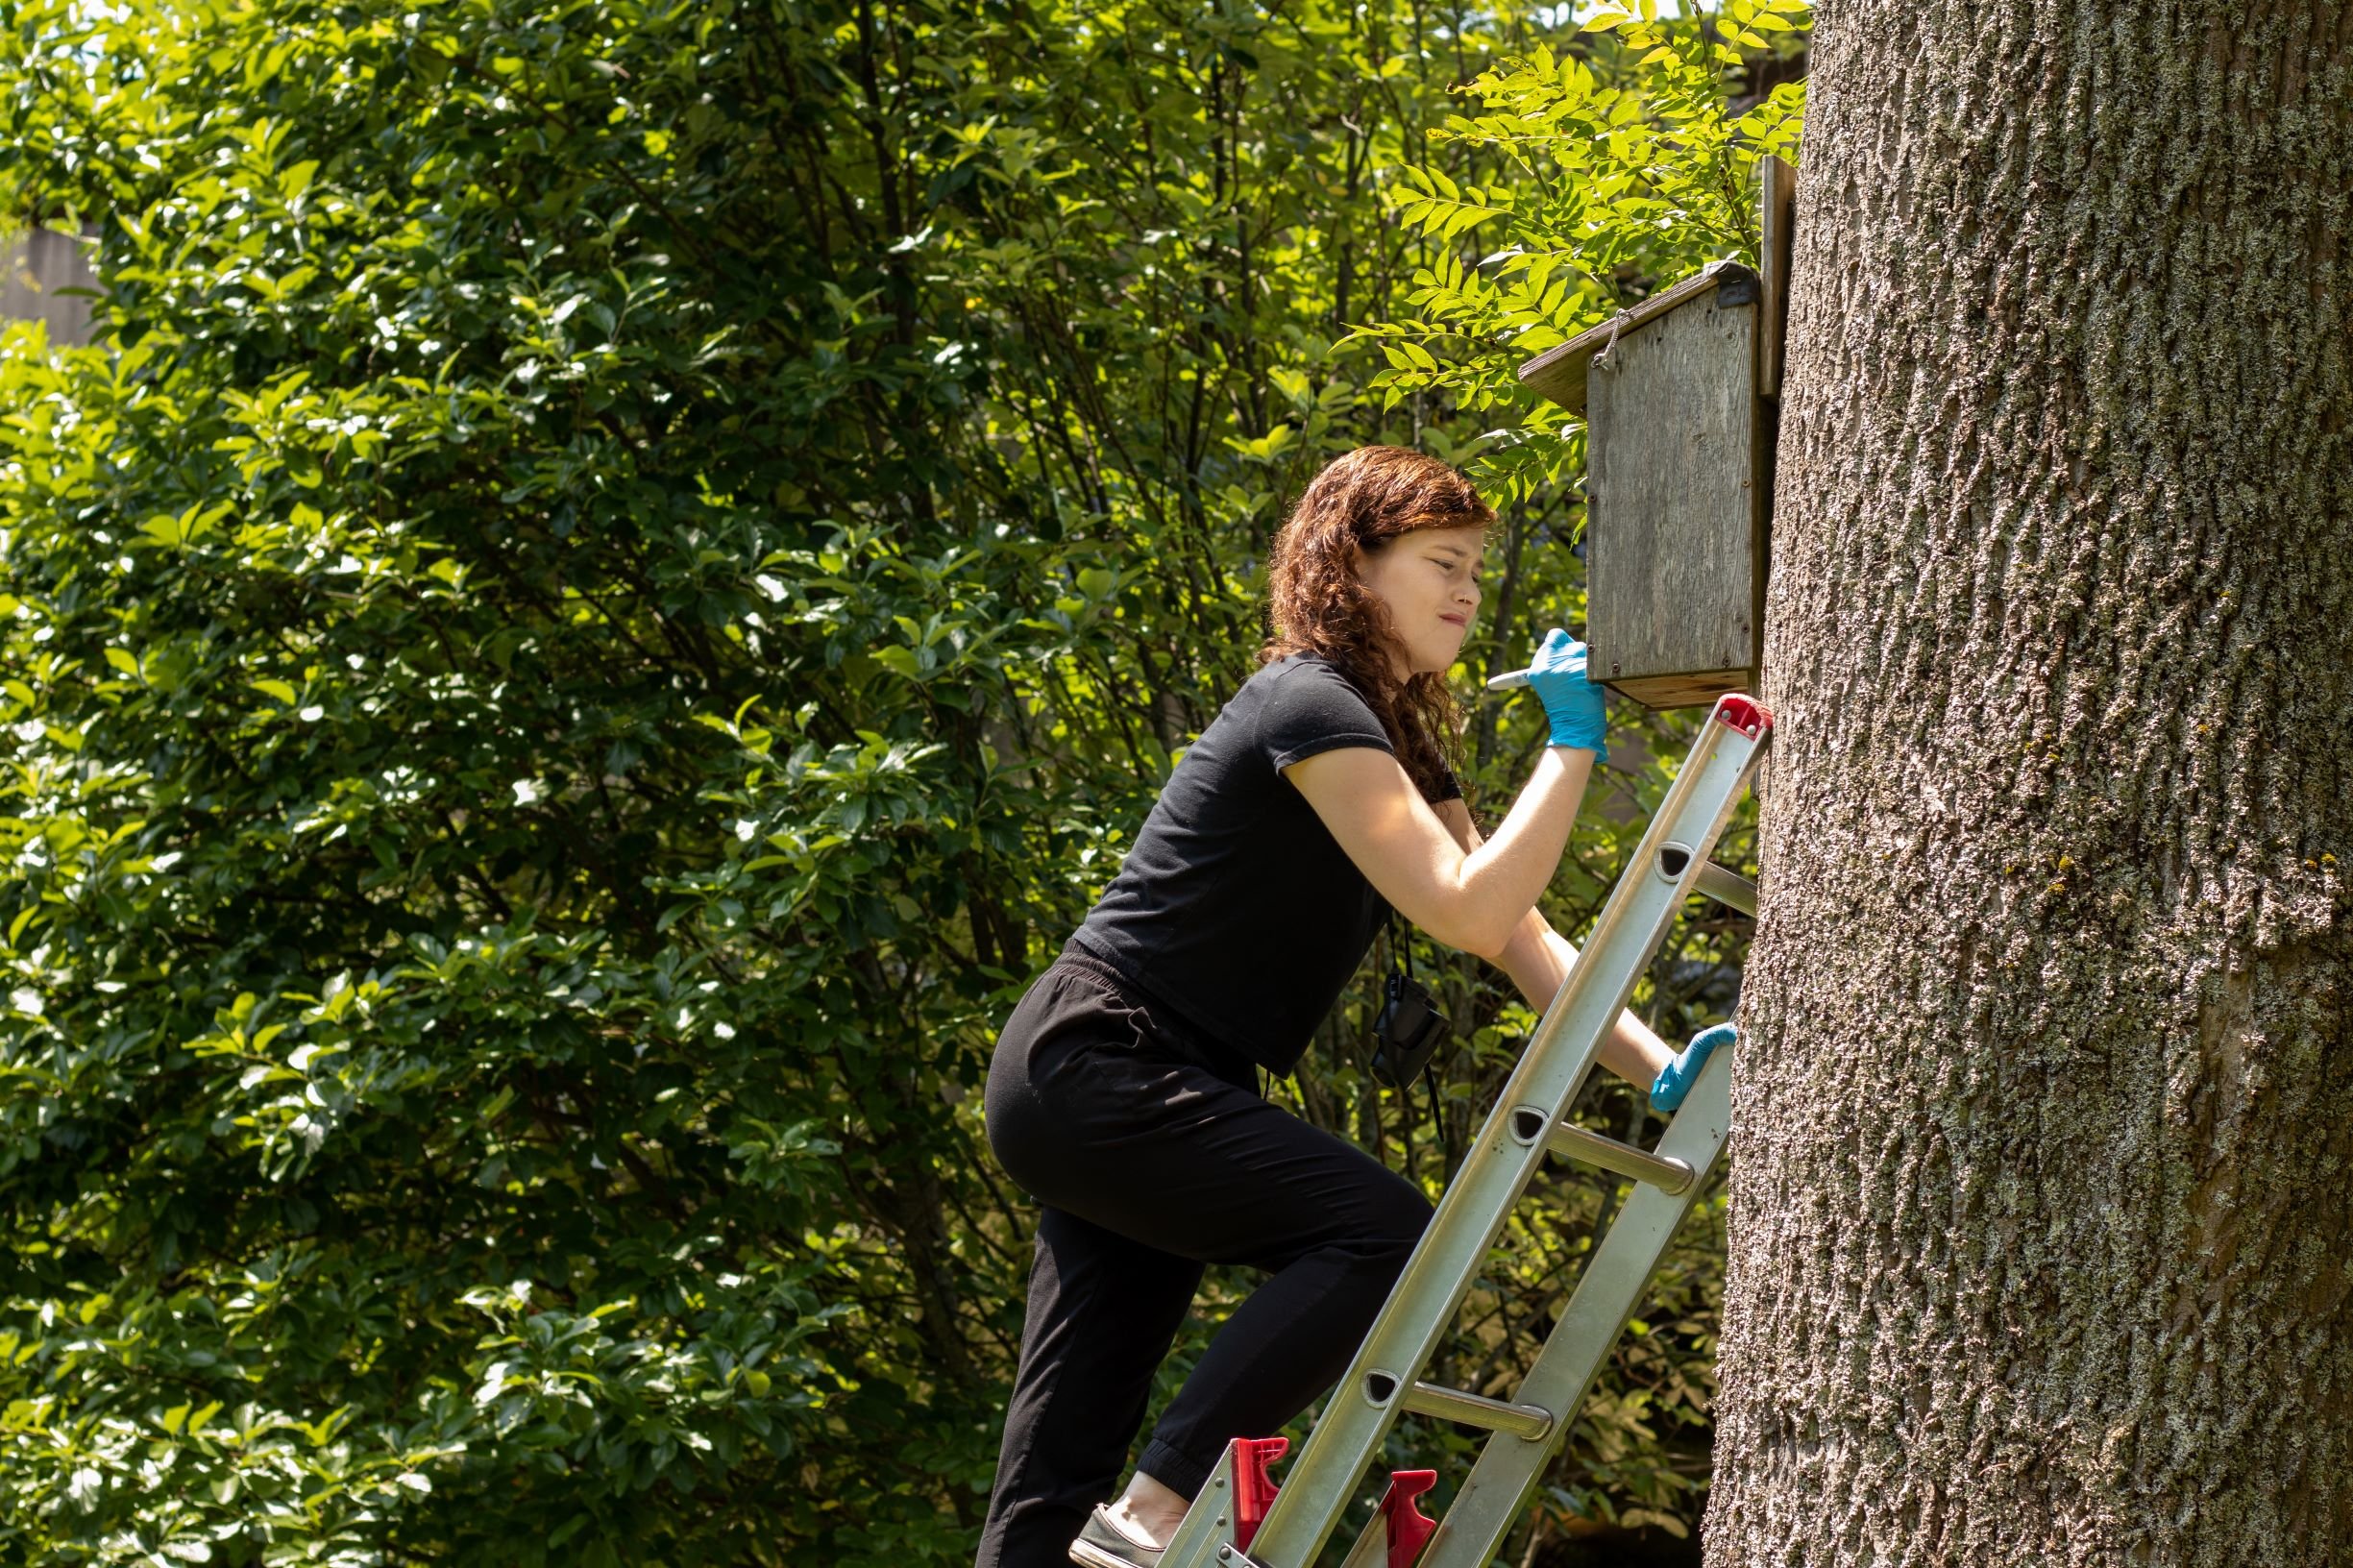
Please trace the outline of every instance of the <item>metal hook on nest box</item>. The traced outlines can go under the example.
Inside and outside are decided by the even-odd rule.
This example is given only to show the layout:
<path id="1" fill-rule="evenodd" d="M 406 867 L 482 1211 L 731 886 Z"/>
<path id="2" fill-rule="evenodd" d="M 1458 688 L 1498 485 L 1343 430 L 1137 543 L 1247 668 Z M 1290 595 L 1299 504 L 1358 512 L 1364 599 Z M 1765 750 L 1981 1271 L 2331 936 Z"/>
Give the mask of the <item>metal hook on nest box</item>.
<path id="1" fill-rule="evenodd" d="M 1613 318 L 1609 336 L 1604 347 L 1593 358 L 1590 363 L 1592 369 L 1605 370 L 1613 372 L 1616 368 L 1612 355 L 1618 340 L 1619 333 L 1626 320 L 1626 312 L 1622 310 Z"/>

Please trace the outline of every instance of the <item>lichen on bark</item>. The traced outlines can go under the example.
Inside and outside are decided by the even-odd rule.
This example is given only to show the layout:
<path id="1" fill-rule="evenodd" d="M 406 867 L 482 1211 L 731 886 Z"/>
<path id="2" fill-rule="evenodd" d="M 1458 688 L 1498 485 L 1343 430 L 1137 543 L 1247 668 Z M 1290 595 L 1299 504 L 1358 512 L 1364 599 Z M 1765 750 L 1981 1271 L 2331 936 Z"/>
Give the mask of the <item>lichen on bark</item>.
<path id="1" fill-rule="evenodd" d="M 1710 1564 L 2339 1564 L 2353 1560 L 2353 269 L 2341 243 L 2353 208 L 2353 9 L 2303 0 L 2253 12 L 2211 3 L 2006 8 L 1834 0 L 1817 15 L 1778 459 L 1765 680 L 1778 721 L 1761 813 L 1764 903 L 1743 1000 L 1716 1480 L 1704 1530 Z"/>

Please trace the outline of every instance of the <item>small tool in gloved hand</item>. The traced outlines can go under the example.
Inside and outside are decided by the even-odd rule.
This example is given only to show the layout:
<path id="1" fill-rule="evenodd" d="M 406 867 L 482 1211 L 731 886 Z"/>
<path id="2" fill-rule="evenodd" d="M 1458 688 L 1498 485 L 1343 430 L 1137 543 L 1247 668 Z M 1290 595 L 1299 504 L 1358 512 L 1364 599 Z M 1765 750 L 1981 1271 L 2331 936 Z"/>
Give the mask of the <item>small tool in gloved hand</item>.
<path id="1" fill-rule="evenodd" d="M 1588 677 L 1586 646 L 1570 637 L 1563 627 L 1551 628 L 1527 668 L 1489 679 L 1486 689 L 1499 691 L 1526 684 L 1535 691 L 1550 722 L 1552 745 L 1594 750 L 1597 762 L 1607 762 L 1605 688 Z"/>

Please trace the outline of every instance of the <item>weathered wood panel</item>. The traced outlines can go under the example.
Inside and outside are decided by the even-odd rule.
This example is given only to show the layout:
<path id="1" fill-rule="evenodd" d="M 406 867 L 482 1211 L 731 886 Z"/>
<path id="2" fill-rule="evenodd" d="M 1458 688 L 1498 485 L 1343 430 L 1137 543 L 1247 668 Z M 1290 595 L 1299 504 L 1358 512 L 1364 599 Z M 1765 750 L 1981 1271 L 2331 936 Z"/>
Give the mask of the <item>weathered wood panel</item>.
<path id="1" fill-rule="evenodd" d="M 86 296 L 61 294 L 64 288 L 96 288 L 86 243 L 65 233 L 39 228 L 0 237 L 0 320 L 43 320 L 52 343 L 86 343 L 90 337 L 91 301 Z"/>
<path id="2" fill-rule="evenodd" d="M 1740 285 L 1718 288 L 1621 334 L 1614 348 L 1594 361 L 1587 377 L 1589 597 L 1587 635 L 1595 674 L 1616 690 L 1654 707 L 1694 706 L 1727 691 L 1754 689 L 1759 664 L 1764 570 L 1762 412 L 1756 391 L 1757 289 L 1744 271 Z"/>

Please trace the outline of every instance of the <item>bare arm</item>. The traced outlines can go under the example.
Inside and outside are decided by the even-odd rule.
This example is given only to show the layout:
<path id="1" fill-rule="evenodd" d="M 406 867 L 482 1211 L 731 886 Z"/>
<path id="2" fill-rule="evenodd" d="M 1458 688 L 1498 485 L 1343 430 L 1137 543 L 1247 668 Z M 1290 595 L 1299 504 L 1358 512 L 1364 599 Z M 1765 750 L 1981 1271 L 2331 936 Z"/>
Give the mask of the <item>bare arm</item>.
<path id="1" fill-rule="evenodd" d="M 1578 955 L 1576 947 L 1554 930 L 1539 910 L 1532 906 L 1493 963 L 1509 976 L 1530 1006 L 1540 1017 L 1549 1008 Z M 1605 1042 L 1602 1053 L 1604 1066 L 1646 1090 L 1675 1052 L 1630 1013 L 1622 1013 L 1610 1039 Z M 1455 798 L 1434 808 L 1464 851 L 1475 851 L 1483 843 L 1464 801 Z"/>
<path id="2" fill-rule="evenodd" d="M 1582 748 L 1547 747 L 1495 839 L 1468 849 L 1440 819 L 1393 755 L 1374 747 L 1353 747 L 1320 752 L 1284 770 L 1352 861 L 1389 903 L 1418 927 L 1449 945 L 1496 960 L 1511 942 L 1560 861 L 1590 773 L 1594 752 Z"/>

